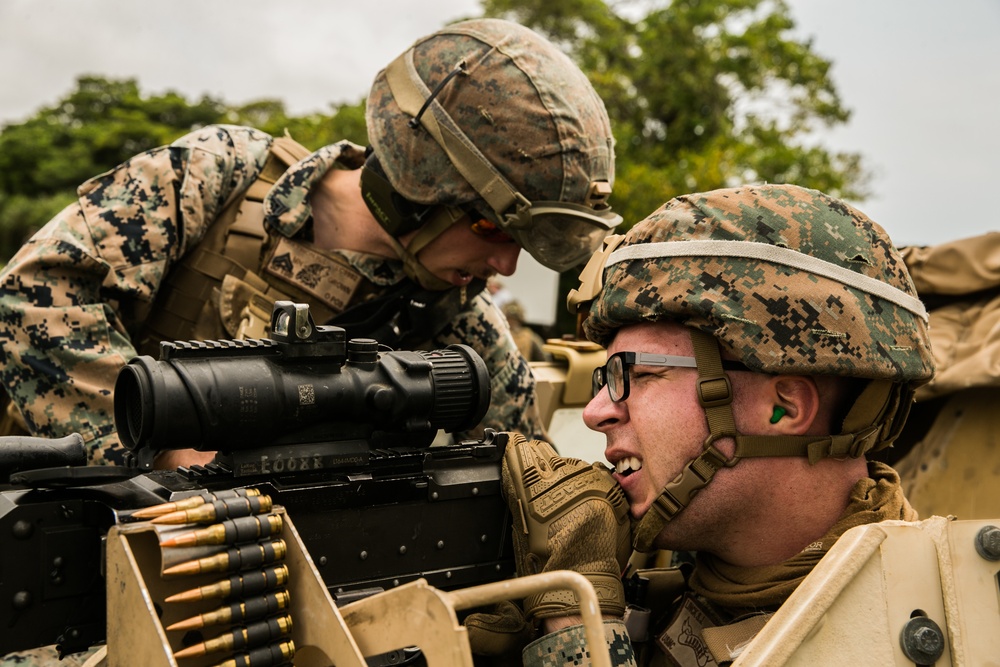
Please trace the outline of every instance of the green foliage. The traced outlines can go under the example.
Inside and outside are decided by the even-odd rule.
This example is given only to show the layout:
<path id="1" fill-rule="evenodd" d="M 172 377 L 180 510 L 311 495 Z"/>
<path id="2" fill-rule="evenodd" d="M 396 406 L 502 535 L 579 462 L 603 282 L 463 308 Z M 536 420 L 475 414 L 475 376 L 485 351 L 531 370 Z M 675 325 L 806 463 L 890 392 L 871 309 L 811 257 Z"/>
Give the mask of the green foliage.
<path id="1" fill-rule="evenodd" d="M 816 144 L 814 131 L 846 122 L 849 117 L 829 76 L 831 63 L 812 51 L 811 44 L 790 34 L 795 25 L 783 0 L 502 0 L 483 0 L 484 14 L 511 19 L 543 33 L 560 45 L 586 72 L 607 106 L 616 139 L 616 183 L 612 203 L 624 217 L 623 231 L 678 194 L 758 182 L 794 183 L 858 202 L 868 195 L 868 175 L 857 153 L 834 153 Z M 559 332 L 574 330 L 568 314 L 559 309 Z M 562 279 L 561 294 L 576 286 L 574 279 Z"/>
<path id="2" fill-rule="evenodd" d="M 333 108 L 331 115 L 315 113 L 298 117 L 289 117 L 282 102 L 277 100 L 261 100 L 231 110 L 227 115 L 226 122 L 254 127 L 278 137 L 287 131 L 297 141 L 315 150 L 323 146 L 346 139 L 362 145 L 367 143 L 364 100 L 351 105 L 346 104 Z"/>
<path id="3" fill-rule="evenodd" d="M 0 265 L 1 269 L 7 259 L 39 228 L 75 199 L 72 191 L 55 194 L 32 197 L 21 195 L 8 195 L 0 193 Z"/>
<path id="4" fill-rule="evenodd" d="M 794 24 L 782 0 L 482 0 L 485 15 L 510 18 L 548 35 L 580 64 L 607 105 L 616 137 L 617 177 L 613 204 L 630 226 L 678 194 L 754 182 L 794 183 L 856 201 L 866 198 L 869 176 L 858 153 L 833 153 L 812 140 L 815 130 L 844 123 L 849 117 L 828 74 L 831 63 L 812 51 L 811 44 L 791 36 Z M 24 237 L 71 199 L 76 185 L 141 151 L 168 143 L 196 127 L 217 122 L 251 125 L 278 136 L 286 131 L 312 149 L 345 138 L 365 145 L 364 102 L 334 106 L 329 114 L 289 115 L 281 100 L 263 99 L 235 107 L 207 97 L 191 102 L 174 92 L 143 97 L 135 80 L 112 80 L 92 76 L 79 78 L 76 91 L 22 123 L 7 125 L 0 132 L 0 262 L 13 253 Z M 563 296 L 576 282 L 569 271 L 561 280 Z M 573 324 L 561 318 L 559 332 L 571 332 Z"/>
<path id="5" fill-rule="evenodd" d="M 346 138 L 361 144 L 367 143 L 363 102 L 333 108 L 330 115 L 314 114 L 298 117 L 288 114 L 282 101 L 265 99 L 234 107 L 207 96 L 193 102 L 174 92 L 143 96 L 135 79 L 115 80 L 92 76 L 79 77 L 76 88 L 51 107 L 44 107 L 26 121 L 5 125 L 0 132 L 0 265 L 15 252 L 30 235 L 73 199 L 75 190 L 82 182 L 119 164 L 134 155 L 171 142 L 192 130 L 213 123 L 247 124 L 278 136 L 288 130 L 295 139 L 314 149 Z"/>
<path id="6" fill-rule="evenodd" d="M 631 226 L 675 195 L 753 182 L 792 182 L 858 201 L 867 195 L 867 175 L 857 154 L 834 153 L 810 143 L 812 131 L 845 122 L 849 117 L 829 76 L 830 63 L 812 51 L 810 43 L 798 41 L 789 33 L 795 25 L 783 0 L 676 0 L 672 2 L 606 2 L 602 0 L 483 0 L 485 14 L 509 18 L 542 32 L 558 43 L 581 65 L 606 103 L 616 136 L 617 181 L 613 203 Z"/>
<path id="7" fill-rule="evenodd" d="M 205 97 L 193 104 L 174 92 L 145 98 L 141 96 L 135 80 L 111 80 L 90 76 L 78 78 L 77 88 L 52 107 L 45 107 L 25 122 L 5 126 L 0 134 L 0 193 L 35 197 L 46 196 L 74 188 L 88 178 L 106 170 L 140 152 L 168 142 L 192 128 L 221 120 L 225 109 L 220 102 Z"/>

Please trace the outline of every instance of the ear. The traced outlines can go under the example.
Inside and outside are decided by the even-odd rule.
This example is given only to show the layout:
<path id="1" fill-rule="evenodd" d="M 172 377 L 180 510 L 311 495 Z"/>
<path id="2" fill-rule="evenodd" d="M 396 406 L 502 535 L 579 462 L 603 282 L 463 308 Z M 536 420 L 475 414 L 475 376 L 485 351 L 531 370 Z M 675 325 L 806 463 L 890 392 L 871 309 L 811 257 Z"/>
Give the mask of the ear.
<path id="1" fill-rule="evenodd" d="M 766 394 L 772 401 L 766 410 L 772 410 L 776 407 L 782 408 L 785 413 L 781 418 L 772 424 L 770 420 L 771 412 L 766 415 L 768 431 L 773 434 L 786 434 L 793 435 L 812 434 L 820 408 L 819 390 L 813 378 L 806 376 L 780 375 L 772 378 L 768 381 Z"/>

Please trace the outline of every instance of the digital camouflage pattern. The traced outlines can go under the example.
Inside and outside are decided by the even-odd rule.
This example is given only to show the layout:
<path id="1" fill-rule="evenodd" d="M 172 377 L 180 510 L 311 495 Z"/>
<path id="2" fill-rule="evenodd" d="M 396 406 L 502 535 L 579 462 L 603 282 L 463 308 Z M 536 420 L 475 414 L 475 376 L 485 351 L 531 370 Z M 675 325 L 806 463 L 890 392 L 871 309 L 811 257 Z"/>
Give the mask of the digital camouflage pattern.
<path id="1" fill-rule="evenodd" d="M 590 664 L 590 655 L 587 649 L 586 637 L 583 625 L 575 625 L 560 631 L 546 635 L 526 647 L 522 655 L 524 667 L 576 667 Z M 636 658 L 624 624 L 619 621 L 604 621 L 604 628 L 612 665 L 616 667 L 627 667 L 636 665 Z"/>
<path id="2" fill-rule="evenodd" d="M 486 158 L 529 200 L 584 203 L 592 180 L 614 180 L 613 138 L 605 106 L 582 71 L 554 45 L 526 27 L 495 19 L 480 19 L 453 24 L 416 42 L 413 47 L 414 66 L 431 91 L 464 59 L 469 71 L 452 79 L 435 98 Z M 400 110 L 381 71 L 377 76 L 367 101 L 369 139 L 393 187 L 411 202 L 465 205 L 475 202 L 479 195 L 457 171 L 441 147 L 427 131 L 408 127 L 409 116 Z M 493 216 L 492 208 L 482 201 L 475 205 L 481 213 Z"/>
<path id="3" fill-rule="evenodd" d="M 323 147 L 298 162 L 294 167 L 289 169 L 276 181 L 264 203 L 265 225 L 271 230 L 291 239 L 304 233 L 306 238 L 311 238 L 312 211 L 309 202 L 309 191 L 330 169 L 339 168 L 358 169 L 364 164 L 364 148 L 345 141 Z M 398 272 L 391 272 L 381 284 L 389 284 L 392 277 L 398 278 Z"/>
<path id="4" fill-rule="evenodd" d="M 166 273 L 197 243 L 224 206 L 253 183 L 265 161 L 272 138 L 254 129 L 231 126 L 215 126 L 195 131 L 168 146 L 145 152 L 78 188 L 79 200 L 65 209 L 25 244 L 0 275 L 0 380 L 33 434 L 54 438 L 78 431 L 87 442 L 91 464 L 119 464 L 125 455 L 114 432 L 112 389 L 119 370 L 136 352 L 132 341 L 141 329 Z M 468 344 L 484 357 L 492 376 L 493 401 L 482 426 L 533 433 L 542 432 L 534 402 L 534 385 L 528 364 L 518 352 L 501 314 L 486 293 L 478 296 L 430 341 L 433 348 L 455 343 Z M 311 238 L 308 187 L 330 168 L 356 168 L 364 157 L 362 149 L 347 142 L 325 147 L 297 164 L 274 186 L 265 203 L 266 223 L 275 233 Z M 376 286 L 375 294 L 405 279 L 400 261 L 347 252 L 341 255 Z M 459 437 L 478 437 L 479 430 Z"/>
<path id="5" fill-rule="evenodd" d="M 816 273 L 756 258 L 696 255 L 689 250 L 678 255 L 606 261 L 602 287 L 592 302 L 584 328 L 588 338 L 607 347 L 621 327 L 664 319 L 697 328 L 715 336 L 726 350 L 755 370 L 779 373 L 840 375 L 917 384 L 934 374 L 926 325 L 922 317 L 890 302 Z M 915 291 L 902 260 L 884 231 L 858 211 L 821 193 L 794 186 L 763 185 L 713 191 L 675 198 L 633 228 L 614 252 L 647 244 L 675 242 L 671 250 L 691 241 L 736 241 L 783 247 L 878 280 L 914 297 Z M 846 511 L 822 538 L 781 563 L 752 567 L 730 565 L 706 551 L 698 554 L 687 586 L 720 617 L 711 623 L 733 621 L 749 612 L 770 611 L 781 605 L 840 535 L 850 527 L 887 520 L 912 520 L 914 516 L 901 491 L 898 476 L 886 465 L 873 462 L 852 490 Z M 657 640 L 636 644 L 639 665 L 717 665 L 695 626 L 670 627 L 671 613 L 654 618 L 649 634 Z M 525 665 L 587 665 L 581 625 L 568 630 L 541 638 L 524 649 Z M 671 611 L 672 599 L 647 599 L 647 604 L 661 613 Z M 649 511 L 635 528 L 639 531 L 656 512 Z M 621 660 L 613 653 L 614 664 L 633 665 L 636 659 Z M 648 523 L 654 536 L 665 522 Z"/>
<path id="6" fill-rule="evenodd" d="M 604 287 L 594 301 L 584 327 L 589 339 L 606 346 L 620 327 L 645 321 L 670 320 L 706 331 L 717 338 L 723 347 L 753 369 L 771 373 L 826 374 L 919 383 L 932 377 L 934 368 L 926 323 L 908 310 L 832 279 L 787 266 L 744 258 L 682 256 L 620 262 L 604 270 Z M 630 230 L 620 247 L 647 243 L 696 240 L 731 240 L 763 243 L 799 251 L 894 286 L 909 295 L 917 296 L 902 259 L 884 230 L 857 209 L 819 192 L 789 185 L 759 185 L 687 195 L 673 199 Z"/>
<path id="7" fill-rule="evenodd" d="M 9 654 L 5 656 L 0 656 L 0 667 L 83 667 L 98 649 L 94 648 L 84 652 L 67 655 L 60 660 L 58 651 L 53 645 Z"/>

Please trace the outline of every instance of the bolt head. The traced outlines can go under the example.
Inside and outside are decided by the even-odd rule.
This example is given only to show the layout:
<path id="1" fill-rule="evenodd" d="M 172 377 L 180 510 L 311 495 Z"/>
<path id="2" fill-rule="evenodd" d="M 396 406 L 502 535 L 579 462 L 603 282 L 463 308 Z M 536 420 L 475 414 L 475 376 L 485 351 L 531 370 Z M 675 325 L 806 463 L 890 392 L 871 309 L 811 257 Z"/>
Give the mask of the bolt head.
<path id="1" fill-rule="evenodd" d="M 12 528 L 12 534 L 15 539 L 29 539 L 33 533 L 33 524 L 24 520 L 20 520 L 15 522 Z"/>
<path id="2" fill-rule="evenodd" d="M 944 636 L 939 626 L 931 619 L 925 616 L 914 616 L 903 627 L 900 638 L 901 647 L 908 658 L 919 665 L 927 665 L 934 664 L 944 652 Z"/>
<path id="3" fill-rule="evenodd" d="M 995 526 L 989 525 L 983 527 L 976 535 L 975 547 L 980 556 L 987 560 L 994 561 L 1000 560 L 1000 529 Z"/>

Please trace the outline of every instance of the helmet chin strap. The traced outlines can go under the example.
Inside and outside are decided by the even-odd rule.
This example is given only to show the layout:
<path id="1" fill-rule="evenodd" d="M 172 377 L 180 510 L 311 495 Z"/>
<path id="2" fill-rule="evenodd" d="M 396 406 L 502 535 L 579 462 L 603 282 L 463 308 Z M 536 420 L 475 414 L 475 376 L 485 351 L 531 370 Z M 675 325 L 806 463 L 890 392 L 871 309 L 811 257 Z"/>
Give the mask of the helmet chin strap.
<path id="1" fill-rule="evenodd" d="M 721 468 L 733 466 L 743 458 L 789 456 L 807 457 L 811 465 L 824 458 L 860 458 L 869 450 L 886 447 L 897 437 L 913 400 L 913 389 L 902 383 L 894 383 L 888 380 L 871 380 L 857 398 L 843 422 L 841 435 L 782 435 L 760 436 L 740 434 L 736 429 L 731 405 L 733 398 L 731 382 L 723 370 L 719 344 L 713 336 L 696 329 L 690 329 L 698 373 L 698 398 L 705 412 L 710 434 L 706 439 L 701 453 L 686 464 L 679 475 L 666 485 L 651 507 L 635 526 L 633 547 L 639 551 L 652 551 L 655 539 L 667 524 L 688 505 L 696 494 L 707 485 Z M 736 444 L 734 455 L 728 458 L 715 447 L 715 441 L 725 437 L 732 437 Z"/>
<path id="2" fill-rule="evenodd" d="M 389 239 L 397 254 L 404 264 L 404 270 L 407 276 L 421 285 L 425 289 L 435 291 L 442 291 L 451 288 L 452 284 L 437 277 L 422 265 L 416 255 L 431 242 L 452 225 L 463 217 L 464 213 L 457 209 L 446 206 L 439 206 L 432 214 L 429 219 L 416 233 L 409 245 L 405 247 L 394 237 L 390 236 Z"/>
<path id="3" fill-rule="evenodd" d="M 666 485 L 651 507 L 635 527 L 633 545 L 636 550 L 646 552 L 653 550 L 653 542 L 669 521 L 688 505 L 693 497 L 711 481 L 717 471 L 723 467 L 735 465 L 738 460 L 737 456 L 728 459 L 713 445 L 719 438 L 737 436 L 731 405 L 733 396 L 731 382 L 724 372 L 718 344 L 715 338 L 699 330 L 691 329 L 690 333 L 693 344 L 698 374 L 698 398 L 705 412 L 710 432 L 704 443 L 701 454 L 688 462 L 677 477 Z"/>

